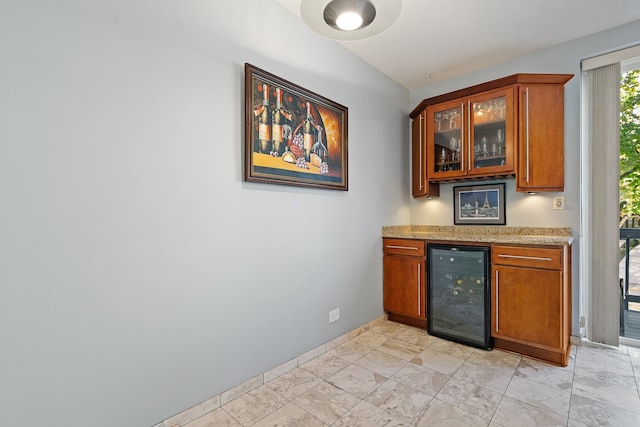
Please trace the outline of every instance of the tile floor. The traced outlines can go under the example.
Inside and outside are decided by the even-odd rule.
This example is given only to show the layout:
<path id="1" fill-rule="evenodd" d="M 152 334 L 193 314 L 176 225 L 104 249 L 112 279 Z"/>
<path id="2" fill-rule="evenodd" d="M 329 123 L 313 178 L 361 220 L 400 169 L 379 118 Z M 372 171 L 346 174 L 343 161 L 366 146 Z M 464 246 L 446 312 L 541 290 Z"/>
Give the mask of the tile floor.
<path id="1" fill-rule="evenodd" d="M 487 352 L 430 336 L 424 331 L 389 321 L 385 321 L 306 362 L 282 367 L 278 376 L 266 375 L 248 391 L 227 401 L 219 400 L 201 416 L 183 424 L 165 421 L 162 427 L 181 425 L 188 427 L 251 426 L 257 427 L 276 426 L 347 426 L 351 427 L 392 426 L 503 426 L 640 426 L 640 348 L 622 346 L 614 348 L 586 344 L 573 348 L 569 367 L 561 368 L 509 353 L 496 350 Z"/>

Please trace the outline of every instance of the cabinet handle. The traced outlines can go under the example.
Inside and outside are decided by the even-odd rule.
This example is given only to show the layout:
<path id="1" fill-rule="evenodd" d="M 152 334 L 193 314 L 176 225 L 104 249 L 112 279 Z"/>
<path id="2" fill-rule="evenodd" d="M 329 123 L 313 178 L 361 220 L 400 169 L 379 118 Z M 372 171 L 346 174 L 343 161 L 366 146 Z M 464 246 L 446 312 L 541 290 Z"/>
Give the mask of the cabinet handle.
<path id="1" fill-rule="evenodd" d="M 471 153 L 472 147 L 470 146 L 471 140 L 471 131 L 470 133 L 471 125 L 471 112 L 470 101 L 467 101 L 467 132 L 468 144 L 469 146 L 467 150 L 468 160 L 468 170 L 471 171 Z M 464 106 L 464 104 L 462 104 L 462 109 Z M 462 170 L 464 170 L 464 166 L 463 165 Z"/>
<path id="2" fill-rule="evenodd" d="M 496 332 L 500 331 L 499 330 L 499 274 L 498 270 L 496 270 L 495 277 L 496 289 L 495 296 L 496 306 L 495 310 L 496 328 Z"/>
<path id="3" fill-rule="evenodd" d="M 525 90 L 525 118 L 526 140 L 526 182 L 529 183 L 529 174 L 530 170 L 529 163 L 529 93 L 528 86 Z"/>
<path id="4" fill-rule="evenodd" d="M 543 261 L 552 261 L 552 259 L 547 257 L 540 257 L 526 256 L 510 255 L 500 254 L 497 256 L 501 258 L 520 259 L 530 260 Z"/>
<path id="5" fill-rule="evenodd" d="M 397 249 L 414 250 L 418 250 L 418 248 L 414 247 L 403 246 L 397 245 L 387 245 L 384 247 L 392 249 Z"/>
<path id="6" fill-rule="evenodd" d="M 424 190 L 424 180 L 422 164 L 424 159 L 423 152 L 423 115 L 424 114 L 420 113 L 420 118 L 419 145 L 419 161 L 420 165 L 419 168 L 420 186 L 420 190 Z"/>
<path id="7" fill-rule="evenodd" d="M 421 263 L 418 263 L 417 268 L 417 275 L 418 281 L 417 279 L 418 293 L 418 315 L 421 315 L 421 285 L 420 287 L 421 281 Z"/>

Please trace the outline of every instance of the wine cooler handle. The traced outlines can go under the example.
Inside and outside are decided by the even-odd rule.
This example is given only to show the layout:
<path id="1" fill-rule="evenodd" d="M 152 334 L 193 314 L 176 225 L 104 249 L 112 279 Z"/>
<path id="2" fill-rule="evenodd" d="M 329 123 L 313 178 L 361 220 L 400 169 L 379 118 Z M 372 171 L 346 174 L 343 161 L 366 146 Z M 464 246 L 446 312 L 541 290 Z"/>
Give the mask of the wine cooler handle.
<path id="1" fill-rule="evenodd" d="M 421 285 L 420 287 L 421 281 L 421 263 L 418 263 L 417 267 L 417 271 L 418 275 L 417 276 L 418 296 L 418 315 L 421 315 Z"/>
<path id="2" fill-rule="evenodd" d="M 526 149 L 525 153 L 526 157 L 526 182 L 529 182 L 530 169 L 529 160 L 529 92 L 528 87 L 525 90 L 525 119 L 526 141 Z"/>
<path id="3" fill-rule="evenodd" d="M 495 296 L 496 306 L 495 310 L 496 328 L 496 332 L 500 331 L 499 330 L 499 273 L 496 269 L 495 276 L 496 289 Z"/>

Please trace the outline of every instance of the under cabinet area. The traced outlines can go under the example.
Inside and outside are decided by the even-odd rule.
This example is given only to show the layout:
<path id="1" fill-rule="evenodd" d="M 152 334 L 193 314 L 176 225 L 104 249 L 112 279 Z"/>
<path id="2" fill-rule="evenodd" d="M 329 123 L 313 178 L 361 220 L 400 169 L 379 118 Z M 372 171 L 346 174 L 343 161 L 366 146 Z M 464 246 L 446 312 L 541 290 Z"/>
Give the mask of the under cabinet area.
<path id="1" fill-rule="evenodd" d="M 570 353 L 571 319 L 571 230 L 567 228 L 464 226 L 393 226 L 383 228 L 383 304 L 390 320 L 433 331 L 429 321 L 438 310 L 442 313 L 443 300 L 465 301 L 469 304 L 479 304 L 483 288 L 486 292 L 487 315 L 490 319 L 490 334 L 494 348 L 513 352 L 563 366 L 567 365 Z M 463 254 L 455 253 L 440 260 L 431 259 L 435 255 L 426 248 L 447 245 L 453 248 L 488 248 L 488 274 L 470 274 L 463 265 L 452 261 Z M 474 316 L 452 316 L 445 317 L 439 316 L 449 325 Z M 446 270 L 435 275 L 436 266 L 446 263 Z M 454 303 L 451 309 L 463 310 Z M 429 298 L 429 289 L 436 293 Z M 435 284 L 428 280 L 439 280 Z M 491 347 L 487 344 L 479 347 Z"/>
<path id="2" fill-rule="evenodd" d="M 572 78 L 572 74 L 517 74 L 424 100 L 409 114 L 412 121 L 412 197 L 428 197 L 439 196 L 439 183 L 502 178 L 516 178 L 516 191 L 525 192 L 564 191 L 564 84 Z"/>
<path id="3" fill-rule="evenodd" d="M 548 361 L 566 367 L 569 358 L 571 326 L 571 298 L 569 272 L 570 253 L 567 247 L 534 247 L 494 245 L 492 249 L 492 332 L 495 347 L 517 352 Z"/>
<path id="4" fill-rule="evenodd" d="M 425 329 L 426 325 L 426 284 L 425 275 L 426 271 L 425 242 L 421 240 L 401 239 L 383 239 L 383 308 L 389 314 L 389 319 Z"/>

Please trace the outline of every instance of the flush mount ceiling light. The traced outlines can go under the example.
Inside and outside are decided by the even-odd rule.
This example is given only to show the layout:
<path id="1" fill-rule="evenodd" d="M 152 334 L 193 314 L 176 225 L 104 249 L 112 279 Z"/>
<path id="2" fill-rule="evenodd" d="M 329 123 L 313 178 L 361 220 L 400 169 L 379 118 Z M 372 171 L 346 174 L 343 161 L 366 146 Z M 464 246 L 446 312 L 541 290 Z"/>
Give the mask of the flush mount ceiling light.
<path id="1" fill-rule="evenodd" d="M 401 0 L 301 0 L 300 14 L 307 25 L 320 35 L 331 39 L 343 41 L 352 41 L 365 39 L 380 33 L 389 27 L 398 17 L 401 7 Z"/>

